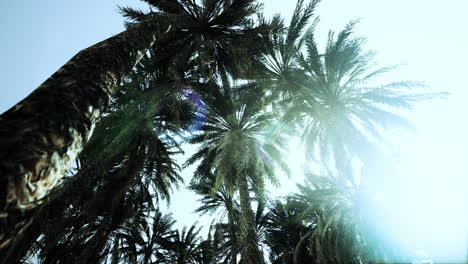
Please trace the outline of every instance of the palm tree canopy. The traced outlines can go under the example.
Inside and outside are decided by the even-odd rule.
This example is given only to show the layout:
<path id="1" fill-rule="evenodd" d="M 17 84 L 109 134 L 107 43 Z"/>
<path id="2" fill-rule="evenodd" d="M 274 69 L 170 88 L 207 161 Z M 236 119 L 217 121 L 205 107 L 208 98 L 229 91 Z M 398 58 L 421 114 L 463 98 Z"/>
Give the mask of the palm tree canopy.
<path id="1" fill-rule="evenodd" d="M 143 0 L 151 6 L 151 11 L 147 13 L 127 7 L 121 8 L 122 14 L 131 20 L 130 24 L 137 23 L 155 18 L 168 20 L 173 27 L 170 31 L 175 34 L 174 41 L 167 45 L 157 47 L 156 61 L 172 56 L 172 60 L 186 62 L 191 58 L 194 64 L 186 64 L 187 67 L 196 66 L 201 78 L 212 78 L 216 73 L 225 72 L 236 75 L 240 72 L 238 60 L 247 57 L 239 55 L 245 53 L 248 46 L 243 44 L 263 30 L 268 25 L 262 24 L 255 27 L 254 21 L 251 17 L 259 11 L 260 5 L 254 0 L 235 0 L 231 1 L 209 0 L 200 1 L 184 0 L 167 1 L 163 0 Z"/>
<path id="2" fill-rule="evenodd" d="M 257 69 L 253 69 L 256 73 L 257 78 L 267 91 L 271 100 L 280 102 L 287 99 L 296 94 L 298 87 L 298 81 L 304 79 L 304 73 L 297 64 L 296 59 L 297 52 L 303 40 L 302 36 L 312 17 L 319 0 L 312 0 L 304 7 L 304 0 L 298 0 L 292 17 L 288 27 L 285 26 L 283 20 L 279 14 L 274 16 L 272 20 L 267 24 L 271 24 L 271 31 L 262 38 L 261 45 L 260 54 L 256 57 L 258 61 Z"/>
<path id="3" fill-rule="evenodd" d="M 303 243 L 308 242 L 309 254 L 313 257 L 316 263 L 370 263 L 393 262 L 397 261 L 395 246 L 385 240 L 376 228 L 375 223 L 370 222 L 369 215 L 365 212 L 369 209 L 364 202 L 363 190 L 343 183 L 340 179 L 330 176 L 320 176 L 309 173 L 306 177 L 305 184 L 298 185 L 299 192 L 290 196 L 288 201 L 301 209 L 300 218 L 310 225 L 310 229 L 303 237 Z M 301 251 L 298 245 L 295 252 L 296 258 Z"/>
<path id="4" fill-rule="evenodd" d="M 274 201 L 270 204 L 267 216 L 268 221 L 265 238 L 267 244 L 270 250 L 270 259 L 273 264 L 293 264 L 294 256 L 297 246 L 303 236 L 304 236 L 310 231 L 311 227 L 305 224 L 303 220 L 303 213 L 305 208 L 301 204 L 292 202 L 288 199 L 285 204 L 279 200 Z M 302 258 L 300 263 L 310 263 L 312 260 L 309 253 L 306 248 L 301 248 L 302 252 Z"/>
<path id="5" fill-rule="evenodd" d="M 195 225 L 192 225 L 188 230 L 185 226 L 181 231 L 177 230 L 176 235 L 172 245 L 172 249 L 170 252 L 170 262 L 180 264 L 190 263 L 191 264 L 196 264 L 198 259 L 199 247 L 199 242 L 200 238 L 199 236 L 200 228 L 197 229 Z"/>
<path id="6" fill-rule="evenodd" d="M 211 95 L 204 98 L 206 104 L 207 116 L 200 133 L 188 141 L 193 144 L 201 144 L 198 151 L 186 161 L 185 167 L 201 160 L 196 170 L 195 177 L 202 177 L 212 174 L 216 175 L 216 189 L 224 184 L 229 187 L 237 186 L 238 173 L 246 173 L 259 189 L 263 188 L 263 176 L 276 182 L 274 169 L 276 166 L 288 172 L 287 166 L 282 160 L 284 138 L 278 135 L 273 137 L 266 132 L 266 128 L 274 121 L 274 116 L 264 111 L 263 106 L 257 102 L 258 87 L 253 83 L 246 84 L 241 86 L 232 88 L 228 86 L 220 87 L 213 83 Z"/>
<path id="7" fill-rule="evenodd" d="M 375 53 L 364 51 L 363 46 L 365 42 L 363 38 L 356 38 L 351 35 L 356 22 L 352 22 L 336 35 L 331 31 L 328 36 L 328 40 L 324 53 L 320 53 L 316 42 L 313 27 L 308 31 L 300 42 L 302 46 L 298 47 L 297 61 L 305 74 L 305 78 L 301 80 L 301 87 L 286 113 L 285 119 L 297 121 L 302 124 L 303 132 L 302 137 L 308 148 L 309 155 L 318 157 L 326 164 L 335 164 L 335 168 L 339 167 L 342 173 L 351 177 L 349 160 L 356 156 L 365 161 L 377 140 L 382 140 L 381 132 L 392 125 L 409 127 L 409 122 L 395 111 L 399 109 L 410 109 L 415 102 L 440 96 L 444 94 L 418 92 L 413 89 L 424 87 L 420 83 L 409 81 L 394 82 L 384 85 L 375 85 L 375 78 L 392 69 L 392 67 L 380 68 L 375 69 L 373 60 Z M 348 178 L 351 182 L 355 180 Z"/>

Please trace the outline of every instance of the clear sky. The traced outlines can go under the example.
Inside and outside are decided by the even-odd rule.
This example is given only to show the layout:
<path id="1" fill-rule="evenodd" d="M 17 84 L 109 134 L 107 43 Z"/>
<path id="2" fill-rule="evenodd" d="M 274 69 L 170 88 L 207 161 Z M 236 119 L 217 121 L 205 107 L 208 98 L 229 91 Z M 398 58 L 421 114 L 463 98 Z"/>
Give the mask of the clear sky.
<path id="1" fill-rule="evenodd" d="M 468 22 L 466 14 L 468 1 L 464 0 L 395 0 L 391 1 L 379 0 L 323 0 L 316 12 L 321 18 L 318 29 L 319 42 L 323 43 L 329 29 L 340 30 L 349 20 L 361 18 L 355 32 L 368 38 L 367 48 L 378 51 L 377 62 L 381 65 L 402 65 L 399 69 L 381 81 L 410 80 L 423 81 L 434 91 L 447 91 L 451 93 L 447 100 L 431 102 L 419 105 L 409 116 L 416 126 L 415 134 L 397 132 L 388 137 L 395 149 L 393 158 L 398 161 L 398 176 L 402 184 L 389 186 L 379 199 L 386 209 L 391 223 L 387 227 L 390 232 L 404 238 L 408 243 L 417 244 L 426 251 L 420 254 L 435 257 L 446 256 L 462 258 L 467 251 L 468 227 L 468 198 L 465 190 L 468 186 L 468 169 L 465 165 L 468 161 L 468 126 L 466 116 L 468 112 L 468 94 L 465 73 L 468 60 Z M 117 12 L 117 5 L 139 7 L 145 7 L 139 0 L 82 0 L 78 1 L 56 0 L 2 0 L 0 4 L 0 77 L 2 84 L 0 99 L 0 112 L 5 111 L 28 94 L 80 50 L 123 30 L 123 20 Z M 174 196 L 171 209 L 181 225 L 188 225 L 200 218 L 189 213 L 194 209 L 196 197 L 183 190 Z M 265 0 L 265 10 L 267 14 L 280 13 L 288 18 L 295 6 L 296 0 Z M 283 194 L 292 189 L 300 174 L 291 181 L 285 181 L 281 189 L 273 192 Z"/>

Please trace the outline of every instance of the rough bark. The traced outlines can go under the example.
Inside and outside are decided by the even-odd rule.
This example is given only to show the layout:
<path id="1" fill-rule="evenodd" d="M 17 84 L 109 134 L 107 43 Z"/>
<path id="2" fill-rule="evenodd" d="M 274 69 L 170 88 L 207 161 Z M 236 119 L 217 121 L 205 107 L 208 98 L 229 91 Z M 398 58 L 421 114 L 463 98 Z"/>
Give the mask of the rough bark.
<path id="1" fill-rule="evenodd" d="M 256 225 L 253 211 L 251 205 L 251 200 L 248 185 L 248 179 L 246 173 L 241 173 L 239 180 L 239 191 L 241 212 L 240 219 L 240 233 L 241 253 L 241 262 L 244 264 L 260 264 L 264 263 L 263 257 L 259 249 L 259 244 L 256 229 Z"/>
<path id="2" fill-rule="evenodd" d="M 60 222 L 63 215 L 63 211 L 68 207 L 72 199 L 76 199 L 81 195 L 89 195 L 83 192 L 83 188 L 79 188 L 82 186 L 90 186 L 96 184 L 95 179 L 96 177 L 91 176 L 89 170 L 83 169 L 60 189 L 55 189 L 48 197 L 49 201 L 34 209 L 35 210 L 30 210 L 25 214 L 17 214 L 16 222 L 20 223 L 23 219 L 30 219 L 30 224 L 25 227 L 22 227 L 23 232 L 19 233 L 13 229 L 10 233 L 15 235 L 11 242 L 7 246 L 0 248 L 1 264 L 20 263 L 20 261 L 28 252 L 33 244 L 39 237 L 43 233 L 43 229 L 52 223 Z M 13 219 L 12 214 L 11 213 L 9 219 Z M 4 230 L 9 230 L 5 228 Z"/>
<path id="3" fill-rule="evenodd" d="M 87 186 L 92 186 L 97 184 L 98 178 L 102 177 L 99 171 L 97 175 L 93 168 L 83 168 L 60 189 L 54 189 L 52 193 L 47 197 L 48 201 L 33 209 L 26 212 L 32 215 L 27 218 L 31 219 L 31 223 L 26 227 L 24 232 L 16 233 L 9 245 L 0 249 L 0 264 L 19 263 L 31 248 L 32 244 L 38 239 L 40 235 L 44 234 L 44 230 L 55 224 L 59 229 L 54 231 L 61 233 L 65 232 L 65 228 L 71 228 L 70 224 L 62 225 L 63 211 L 69 207 L 73 200 L 77 199 L 87 201 L 82 198 L 87 196 L 89 200 L 82 205 L 82 213 L 89 214 L 89 210 L 95 211 L 101 209 L 100 213 L 110 211 L 106 217 L 107 221 L 101 223 L 101 227 L 93 239 L 97 242 L 88 245 L 98 245 L 88 248 L 80 248 L 76 249 L 74 245 L 68 244 L 57 246 L 49 243 L 50 250 L 46 253 L 48 261 L 54 263 L 60 260 L 72 263 L 76 263 L 75 259 L 79 259 L 83 263 L 91 263 L 95 262 L 91 257 L 100 258 L 94 254 L 100 252 L 104 244 L 99 245 L 97 244 L 103 242 L 104 243 L 108 240 L 107 236 L 119 225 L 124 218 L 120 217 L 121 213 L 117 212 L 116 203 L 120 203 L 124 193 L 131 184 L 129 182 L 137 178 L 137 174 L 141 167 L 144 159 L 140 155 L 132 154 L 137 151 L 135 150 L 130 153 L 128 168 L 120 172 L 115 179 L 118 182 L 111 187 L 116 190 L 114 197 L 110 197 L 109 193 L 99 199 L 92 191 L 88 193 Z M 81 229 L 78 227 L 84 222 L 80 221 L 75 223 L 73 228 L 79 233 Z M 96 209 L 96 200 L 102 200 L 106 205 L 98 204 Z M 74 251 L 74 255 L 69 253 Z M 102 237 L 98 237 L 100 233 Z"/>
<path id="4" fill-rule="evenodd" d="M 141 58 L 144 52 L 154 44 L 158 30 L 153 23 L 148 22 L 132 27 L 121 33 L 81 51 L 28 96 L 0 116 L 0 249 L 10 243 L 10 238 L 6 235 L 15 224 L 13 219 L 9 219 L 11 214 L 25 213 L 30 209 L 35 208 L 59 181 L 79 154 L 84 144 L 91 136 L 93 129 L 115 93 L 119 83 Z"/>
<path id="5" fill-rule="evenodd" d="M 228 212 L 228 222 L 229 230 L 231 238 L 231 256 L 230 264 L 237 264 L 238 246 L 237 234 L 234 222 L 235 220 L 234 214 L 234 210 L 232 204 L 232 203 L 226 205 L 226 208 Z"/>

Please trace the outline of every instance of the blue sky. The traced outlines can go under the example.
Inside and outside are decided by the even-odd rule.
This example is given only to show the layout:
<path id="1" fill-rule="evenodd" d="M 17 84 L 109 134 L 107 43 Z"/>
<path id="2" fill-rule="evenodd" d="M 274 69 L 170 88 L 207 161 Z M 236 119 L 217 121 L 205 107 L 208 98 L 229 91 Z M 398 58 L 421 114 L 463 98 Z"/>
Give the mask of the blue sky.
<path id="1" fill-rule="evenodd" d="M 468 170 L 465 165 L 468 156 L 467 91 L 465 73 L 468 60 L 468 22 L 466 16 L 468 2 L 463 0 L 447 0 L 442 2 L 433 0 L 395 0 L 391 1 L 359 0 L 350 1 L 336 0 L 323 0 L 316 12 L 320 17 L 318 29 L 319 42 L 324 43 L 328 29 L 339 30 L 352 19 L 362 19 L 356 28 L 356 34 L 367 37 L 367 48 L 378 51 L 377 62 L 381 65 L 401 65 L 398 70 L 387 75 L 382 82 L 393 80 L 413 80 L 425 82 L 433 91 L 450 91 L 449 99 L 425 103 L 418 106 L 408 115 L 417 129 L 414 134 L 390 130 L 388 139 L 395 148 L 394 159 L 398 161 L 399 178 L 404 179 L 403 185 L 397 185 L 399 189 L 390 190 L 394 195 L 380 197 L 394 222 L 387 227 L 410 243 L 420 244 L 430 256 L 464 257 L 467 248 L 468 198 L 465 192 L 467 186 Z M 146 7 L 138 0 L 85 0 L 75 1 L 53 0 L 16 0 L 12 1 L 0 1 L 0 24 L 2 31 L 0 35 L 0 78 L 3 82 L 0 100 L 0 112 L 5 111 L 28 94 L 80 50 L 124 30 L 121 16 L 117 12 L 117 5 L 139 7 Z M 182 226 L 187 225 L 196 220 L 205 221 L 191 214 L 196 197 L 185 191 L 175 194 L 171 207 Z M 265 12 L 270 15 L 277 12 L 289 17 L 295 5 L 294 0 L 267 0 L 265 4 Z M 297 175 L 291 181 L 284 181 L 282 189 L 273 192 L 283 194 L 292 189 L 295 181 L 300 181 L 301 176 Z"/>

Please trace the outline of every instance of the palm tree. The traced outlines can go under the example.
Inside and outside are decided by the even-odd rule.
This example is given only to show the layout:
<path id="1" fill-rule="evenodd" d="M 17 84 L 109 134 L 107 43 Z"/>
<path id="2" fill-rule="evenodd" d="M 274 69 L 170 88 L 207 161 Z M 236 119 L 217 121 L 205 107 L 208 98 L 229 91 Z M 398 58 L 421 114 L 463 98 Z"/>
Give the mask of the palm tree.
<path id="1" fill-rule="evenodd" d="M 245 245 L 238 242 L 237 232 L 241 229 L 239 208 L 236 205 L 235 216 L 233 222 L 223 223 L 217 223 L 214 225 L 215 231 L 215 238 L 214 242 L 217 246 L 218 255 L 222 256 L 222 261 L 220 262 L 224 264 L 233 263 L 237 263 L 237 255 Z M 254 212 L 254 228 L 255 228 L 260 250 L 263 256 L 266 249 L 266 245 L 265 238 L 268 226 L 269 225 L 264 201 L 258 197 L 254 197 L 254 199 L 257 204 L 256 210 Z M 245 263 L 241 256 L 239 263 Z"/>
<path id="2" fill-rule="evenodd" d="M 180 169 L 173 159 L 173 155 L 181 152 L 180 148 L 172 137 L 173 135 L 190 128 L 194 109 L 184 90 L 161 88 L 156 84 L 149 85 L 154 79 L 141 81 L 135 78 L 145 76 L 140 72 L 127 81 L 126 93 L 120 96 L 111 108 L 111 112 L 100 122 L 93 137 L 81 155 L 81 162 L 78 174 L 65 182 L 63 190 L 60 190 L 32 216 L 32 226 L 15 239 L 15 244 L 11 246 L 10 254 L 13 259 L 23 256 L 30 245 L 26 239 L 34 241 L 43 233 L 64 231 L 65 227 L 78 229 L 89 224 L 99 226 L 96 222 L 103 215 L 120 217 L 119 224 L 127 218 L 130 214 L 123 214 L 122 205 L 138 205 L 144 208 L 154 209 L 154 202 L 160 199 L 169 200 L 172 188 L 182 180 L 178 173 Z M 56 225 L 49 225 L 43 219 L 48 219 Z M 57 221 L 63 224 L 63 228 L 57 228 Z M 133 151 L 139 152 L 138 156 L 129 154 Z M 112 229 L 118 228 L 118 223 Z M 134 164 L 132 170 L 130 164 Z M 63 237 L 68 235 L 64 232 Z"/>
<path id="3" fill-rule="evenodd" d="M 122 78 L 139 60 L 146 49 L 152 46 L 159 31 L 168 29 L 166 23 L 155 21 L 151 23 L 142 23 L 80 52 L 25 99 L 6 112 L 2 114 L 0 121 L 1 154 L 2 161 L 0 167 L 1 174 L 0 207 L 6 212 L 8 208 L 26 210 L 35 207 L 41 199 L 45 197 L 65 173 L 80 152 L 84 144 L 91 136 L 94 126 L 106 109 L 109 102 Z"/>
<path id="4" fill-rule="evenodd" d="M 70 234 L 67 241 L 61 241 L 49 250 L 43 250 L 36 256 L 39 263 L 108 263 L 108 261 L 115 263 L 166 263 L 169 248 L 171 247 L 175 234 L 172 227 L 175 222 L 170 215 L 163 215 L 158 209 L 151 212 L 141 208 L 134 208 L 134 213 L 130 218 L 126 218 L 123 223 L 118 229 L 108 232 L 104 237 L 100 235 L 102 228 L 96 228 L 95 224 L 106 229 L 107 225 L 103 222 L 85 226 L 82 228 L 74 228 L 75 235 Z M 49 247 L 47 240 L 51 238 L 45 238 L 38 242 L 45 247 Z"/>
<path id="5" fill-rule="evenodd" d="M 264 112 L 261 104 L 255 103 L 260 93 L 257 86 L 252 83 L 232 88 L 226 83 L 221 87 L 211 82 L 210 96 L 205 96 L 204 101 L 208 111 L 205 123 L 200 132 L 188 141 L 193 144 L 201 144 L 200 148 L 192 157 L 187 160 L 186 165 L 190 165 L 201 160 L 195 172 L 195 177 L 209 177 L 215 174 L 215 190 L 224 186 L 230 191 L 238 190 L 240 202 L 240 236 L 239 241 L 243 246 L 241 250 L 241 256 L 243 263 L 263 263 L 263 258 L 259 250 L 259 246 L 255 223 L 254 213 L 251 206 L 251 192 L 261 193 L 264 187 L 265 177 L 274 180 L 274 168 L 279 167 L 287 171 L 286 165 L 281 161 L 282 153 L 281 146 L 282 138 L 269 135 L 263 131 L 273 119 L 272 115 Z"/>
<path id="6" fill-rule="evenodd" d="M 81 260 L 87 263 L 99 263 L 106 257 L 115 232 L 125 227 L 128 221 L 139 215 L 139 212 L 154 210 L 153 197 L 150 193 L 147 181 L 138 179 L 146 161 L 142 147 L 136 147 L 136 154 L 124 155 L 125 161 L 117 164 L 121 167 L 114 166 L 114 170 L 109 170 L 91 191 L 87 191 L 85 197 L 77 195 L 63 213 L 51 219 L 55 222 L 47 222 L 42 225 L 43 238 L 41 242 L 43 245 L 38 252 L 45 257 L 44 263 L 52 262 L 65 263 Z M 148 180 L 151 175 L 147 175 L 143 178 Z M 159 178 L 165 175 L 158 175 Z"/>
<path id="7" fill-rule="evenodd" d="M 304 185 L 298 185 L 299 193 L 290 196 L 291 202 L 297 204 L 302 210 L 300 215 L 301 220 L 310 224 L 310 230 L 303 235 L 296 247 L 294 257 L 294 263 L 302 263 L 299 259 L 303 254 L 304 246 L 309 248 L 309 255 L 313 258 L 315 263 L 388 263 L 396 260 L 393 250 L 394 246 L 384 241 L 366 215 L 366 209 L 361 190 L 345 184 L 335 177 L 327 177 L 308 174 Z"/>
<path id="8" fill-rule="evenodd" d="M 274 201 L 269 207 L 269 211 L 267 214 L 268 223 L 266 233 L 266 242 L 270 251 L 270 259 L 272 264 L 293 264 L 295 254 L 297 255 L 297 259 L 296 263 L 313 263 L 313 260 L 308 251 L 308 247 L 301 246 L 296 250 L 297 246 L 303 237 L 311 230 L 311 226 L 304 223 L 303 219 L 304 205 L 295 202 L 289 199 L 287 199 L 285 204 L 279 200 Z"/>
<path id="9" fill-rule="evenodd" d="M 139 23 L 128 23 L 128 30 L 117 36 L 82 51 L 30 96 L 4 114 L 0 120 L 0 129 L 2 152 L 0 187 L 0 196 L 7 198 L 0 201 L 1 212 L 0 237 L 0 248 L 7 246 L 16 232 L 12 225 L 21 228 L 29 221 L 29 216 L 17 211 L 31 209 L 37 206 L 47 194 L 58 182 L 82 148 L 83 143 L 88 140 L 95 125 L 110 103 L 115 94 L 121 94 L 123 89 L 117 89 L 117 85 L 152 45 L 156 33 L 158 40 L 153 49 L 153 61 L 165 65 L 172 64 L 183 65 L 186 70 L 190 66 L 197 68 L 198 78 L 205 77 L 202 70 L 193 63 L 189 63 L 188 59 L 195 61 L 192 57 L 207 58 L 199 52 L 205 48 L 197 45 L 195 40 L 203 39 L 209 42 L 212 36 L 216 41 L 216 52 L 220 52 L 222 47 L 239 46 L 231 45 L 231 41 L 241 42 L 244 35 L 251 30 L 252 22 L 248 17 L 256 12 L 258 6 L 254 0 L 237 0 L 228 2 L 219 0 L 204 2 L 205 6 L 199 6 L 188 0 L 172 1 L 156 1 L 145 1 L 157 9 L 146 14 L 129 8 L 122 9 L 125 15 Z M 165 47 L 177 44 L 179 48 L 191 43 L 191 49 L 181 57 L 175 56 L 182 53 L 177 48 L 169 52 Z M 223 60 L 229 66 L 232 61 L 228 52 L 219 53 L 216 68 L 224 67 L 220 64 Z M 213 68 L 211 60 L 202 62 L 207 68 Z M 47 122 L 39 119 L 47 114 Z M 171 75 L 173 71 L 166 71 L 166 75 Z M 23 142 L 26 137 L 30 142 Z"/>
<path id="10" fill-rule="evenodd" d="M 135 218 L 136 222 L 130 222 L 129 225 L 117 231 L 114 237 L 114 243 L 116 240 L 119 244 L 112 253 L 111 258 L 130 263 L 132 261 L 145 264 L 154 263 L 164 263 L 168 261 L 168 249 L 171 247 L 176 234 L 172 228 L 175 222 L 172 218 L 170 214 L 164 216 L 160 211 L 156 210 L 149 219 L 145 217 Z"/>
<path id="11" fill-rule="evenodd" d="M 305 73 L 305 78 L 301 80 L 301 87 L 286 115 L 286 119 L 297 121 L 302 125 L 303 133 L 302 137 L 308 147 L 308 153 L 312 156 L 316 153 L 322 162 L 346 176 L 348 181 L 355 184 L 350 162 L 354 156 L 365 162 L 369 156 L 375 142 L 381 140 L 380 132 L 391 124 L 404 126 L 408 126 L 408 122 L 394 111 L 397 109 L 408 109 L 412 107 L 414 102 L 441 95 L 439 94 L 417 93 L 411 92 L 409 88 L 422 87 L 419 83 L 407 81 L 395 82 L 384 85 L 375 85 L 374 79 L 393 68 L 385 68 L 373 69 L 373 64 L 374 53 L 363 51 L 364 38 L 352 38 L 352 32 L 355 22 L 349 24 L 335 37 L 334 33 L 330 32 L 327 44 L 324 53 L 320 53 L 315 39 L 314 26 L 305 34 L 298 48 L 297 62 Z"/>
<path id="12" fill-rule="evenodd" d="M 280 15 L 274 16 L 271 22 L 271 31 L 261 39 L 261 48 L 256 57 L 257 61 L 257 66 L 254 70 L 256 79 L 264 86 L 269 95 L 269 99 L 274 103 L 285 103 L 292 97 L 297 95 L 297 90 L 300 89 L 300 80 L 304 79 L 304 73 L 297 63 L 296 56 L 299 48 L 303 39 L 301 38 L 312 17 L 319 0 L 313 0 L 304 7 L 304 0 L 298 0 L 289 25 L 290 26 L 286 27 L 283 20 Z"/>
<path id="13" fill-rule="evenodd" d="M 216 179 L 214 175 L 210 175 L 202 178 L 194 178 L 188 188 L 202 197 L 198 200 L 202 205 L 194 211 L 201 214 L 212 213 L 221 210 L 223 216 L 218 222 L 222 222 L 225 214 L 227 217 L 227 223 L 225 224 L 220 223 L 216 225 L 218 229 L 226 229 L 228 234 L 225 239 L 220 239 L 223 241 L 222 246 L 225 257 L 223 263 L 237 264 L 237 256 L 239 252 L 239 247 L 237 231 L 237 221 L 239 217 L 239 205 L 235 200 L 233 192 L 224 186 L 215 189 L 215 183 Z"/>
<path id="14" fill-rule="evenodd" d="M 181 231 L 177 230 L 175 238 L 171 247 L 169 251 L 169 262 L 176 264 L 196 264 L 198 259 L 199 249 L 199 243 L 200 239 L 199 236 L 200 228 L 197 230 L 195 225 L 193 225 L 187 230 L 186 226 Z"/>
<path id="15" fill-rule="evenodd" d="M 80 152 L 84 144 L 90 137 L 95 125 L 106 110 L 123 78 L 133 67 L 147 50 L 153 46 L 157 39 L 156 46 L 161 47 L 173 42 L 193 43 L 189 56 L 196 55 L 195 49 L 206 48 L 198 46 L 196 40 L 207 39 L 206 43 L 213 39 L 219 40 L 215 46 L 214 52 L 219 52 L 219 60 L 228 61 L 228 55 L 217 48 L 222 45 L 229 46 L 231 40 L 239 40 L 242 36 L 245 28 L 251 26 L 252 22 L 248 17 L 256 12 L 258 7 L 254 0 L 243 0 L 223 1 L 219 0 L 203 1 L 204 6 L 200 6 L 189 0 L 166 1 L 162 0 L 145 0 L 157 10 L 146 13 L 124 8 L 124 13 L 140 23 L 130 23 L 128 29 L 122 33 L 81 51 L 30 95 L 1 116 L 0 123 L 1 152 L 0 175 L 0 204 L 3 220 L 7 217 L 9 211 L 18 209 L 23 210 L 34 208 L 50 191 L 59 181 Z M 9 240 L 2 234 L 0 246 L 6 246 Z M 204 63 L 211 66 L 211 60 Z M 210 45 L 206 50 L 214 50 Z M 224 67 L 217 63 L 215 67 Z"/>
<path id="16" fill-rule="evenodd" d="M 219 242 L 217 238 L 213 238 L 212 231 L 213 226 L 210 226 L 210 229 L 209 229 L 207 238 L 199 243 L 198 257 L 197 264 L 219 264 L 223 256 L 223 254 L 221 250 Z M 224 260 L 222 263 L 226 263 Z"/>

